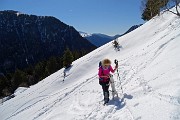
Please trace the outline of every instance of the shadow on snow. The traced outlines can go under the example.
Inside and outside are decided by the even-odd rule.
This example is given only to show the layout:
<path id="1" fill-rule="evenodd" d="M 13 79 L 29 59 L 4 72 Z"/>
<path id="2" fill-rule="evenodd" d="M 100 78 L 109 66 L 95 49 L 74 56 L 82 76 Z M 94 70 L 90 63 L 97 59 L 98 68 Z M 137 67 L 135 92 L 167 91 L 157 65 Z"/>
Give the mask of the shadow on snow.
<path id="1" fill-rule="evenodd" d="M 123 108 L 126 104 L 125 98 L 126 99 L 131 99 L 134 97 L 131 95 L 127 95 L 129 94 L 124 93 L 124 96 L 122 98 L 116 97 L 113 99 L 109 101 L 108 105 L 115 105 L 116 106 L 116 110 L 119 110 Z"/>

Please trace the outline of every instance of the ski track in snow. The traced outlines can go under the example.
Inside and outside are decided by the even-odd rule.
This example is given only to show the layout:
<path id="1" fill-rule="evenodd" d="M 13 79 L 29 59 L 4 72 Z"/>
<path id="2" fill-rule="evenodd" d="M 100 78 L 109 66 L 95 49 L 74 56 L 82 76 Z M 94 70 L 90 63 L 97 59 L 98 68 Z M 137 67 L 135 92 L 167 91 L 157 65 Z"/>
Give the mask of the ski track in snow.
<path id="1" fill-rule="evenodd" d="M 133 80 L 133 78 L 138 76 L 138 78 L 135 80 L 138 82 L 139 86 L 143 88 L 144 93 L 150 94 L 160 100 L 164 100 L 165 101 L 179 106 L 179 102 L 180 102 L 179 98 L 174 97 L 152 92 L 152 87 L 148 85 L 148 82 L 144 81 L 144 80 L 143 76 L 139 76 L 138 75 L 142 71 L 155 59 L 160 55 L 165 48 L 173 39 L 172 39 L 159 46 L 159 48 L 158 48 L 153 51 L 143 52 L 140 54 L 135 56 L 131 56 L 131 59 L 127 60 L 123 63 L 121 60 L 122 65 L 121 63 L 119 70 L 120 71 L 122 72 L 120 74 L 123 86 L 131 82 L 129 81 Z M 33 120 L 35 120 L 39 118 L 43 115 L 52 112 L 51 108 L 55 107 L 57 105 L 55 104 L 61 105 L 65 101 L 70 98 L 79 91 L 85 86 L 86 86 L 95 79 L 97 78 L 97 75 L 93 76 L 80 83 L 75 84 L 75 85 L 70 88 L 67 88 L 49 96 L 41 96 L 40 95 L 41 99 L 38 98 L 34 99 L 35 102 L 32 104 L 24 108 L 22 107 L 26 105 L 25 104 L 23 105 L 19 108 L 9 117 L 5 120 L 11 119 L 18 114 L 28 109 L 29 109 L 40 102 L 44 102 L 51 97 L 56 96 L 57 96 L 57 98 L 54 102 L 47 105 L 37 111 L 37 115 L 35 116 Z M 93 109 L 86 114 L 88 115 L 84 115 L 84 119 L 96 120 L 97 118 L 99 113 L 101 114 L 101 118 L 98 118 L 100 120 L 112 119 L 113 114 L 117 112 L 117 110 L 122 109 L 122 111 L 128 115 L 125 115 L 130 117 L 126 119 L 129 120 L 135 120 L 133 114 L 127 104 L 125 106 L 108 105 L 110 106 L 103 106 L 101 102 L 96 104 Z M 151 56 L 150 58 L 145 60 L 146 61 L 135 66 L 133 66 L 128 63 L 132 63 L 132 60 L 144 57 L 148 55 Z M 64 76 L 60 75 L 50 82 L 45 83 L 48 85 L 54 84 L 52 83 L 58 80 Z M 120 88 L 119 81 L 117 81 L 116 85 L 118 90 Z M 136 120 L 142 119 L 141 118 L 141 117 L 136 118 Z M 66 90 L 66 94 L 62 92 Z M 29 94 L 29 95 L 33 94 L 33 92 Z M 114 104 L 117 104 L 115 100 Z M 29 100 L 32 102 L 34 100 Z M 38 102 L 36 99 L 39 99 Z M 115 74 L 116 78 L 117 74 Z M 38 90 L 37 88 L 35 91 Z M 137 106 L 138 104 L 134 105 Z M 29 102 L 25 103 L 28 104 L 28 103 Z M 81 117 L 82 119 L 82 114 Z"/>
<path id="2" fill-rule="evenodd" d="M 13 102 L 16 103 L 20 99 L 30 98 L 25 102 L 19 105 L 14 106 L 16 109 L 7 117 L 3 120 L 13 120 L 25 113 L 28 113 L 31 109 L 35 110 L 30 114 L 34 114 L 31 120 L 56 120 L 61 118 L 66 119 L 60 116 L 67 117 L 72 120 L 142 120 L 149 114 L 143 106 L 146 105 L 146 101 L 151 103 L 148 99 L 156 100 L 154 104 L 150 103 L 147 108 L 151 108 L 161 103 L 167 107 L 168 105 L 175 106 L 176 109 L 180 107 L 180 98 L 178 95 L 170 94 L 174 92 L 165 93 L 169 90 L 169 88 L 165 89 L 166 86 L 169 87 L 168 84 L 161 83 L 157 85 L 163 85 L 163 90 L 159 87 L 157 87 L 154 83 L 164 79 L 171 79 L 170 77 L 165 78 L 174 71 L 180 68 L 180 65 L 172 66 L 169 67 L 164 71 L 159 70 L 158 73 L 150 78 L 147 77 L 147 71 L 150 67 L 154 66 L 158 66 L 162 62 L 157 60 L 161 56 L 163 56 L 165 50 L 178 38 L 180 38 L 180 33 L 174 35 L 174 31 L 178 28 L 180 28 L 180 21 L 177 19 L 175 19 L 170 22 L 167 22 L 164 26 L 157 29 L 149 39 L 153 39 L 149 41 L 136 48 L 135 46 L 132 50 L 138 53 L 130 53 L 124 58 L 119 57 L 119 67 L 118 69 L 120 77 L 116 71 L 114 74 L 116 90 L 120 96 L 123 94 L 124 96 L 123 100 L 119 99 L 110 100 L 108 105 L 103 106 L 103 98 L 101 86 L 98 84 L 98 80 L 97 73 L 89 76 L 88 75 L 82 78 L 77 79 L 72 77 L 78 68 L 85 64 L 94 60 L 98 61 L 101 57 L 101 53 L 106 50 L 107 47 L 110 48 L 111 44 L 107 44 L 99 48 L 88 55 L 84 56 L 83 59 L 79 59 L 79 61 L 75 61 L 72 67 L 72 69 L 68 70 L 65 79 L 71 82 L 71 79 L 75 79 L 71 84 L 60 89 L 58 89 L 53 92 L 47 92 L 49 87 L 51 87 L 57 83 L 65 86 L 67 81 L 63 82 L 63 72 L 61 71 L 53 77 L 45 81 L 40 82 L 38 87 L 34 86 L 35 88 L 31 91 L 27 93 L 22 95 L 19 99 L 11 99 L 12 103 L 5 104 L 4 108 L 0 112 L 4 112 L 7 108 L 11 107 Z M 180 119 L 179 113 L 178 109 L 177 112 L 172 113 L 170 117 L 176 120 Z M 116 56 L 121 55 L 120 52 L 116 52 L 112 53 Z M 174 81 L 178 81 L 179 78 L 177 77 Z M 111 91 L 110 93 L 110 98 L 112 98 Z M 122 94 L 121 86 L 124 92 Z M 144 115 L 144 111 L 148 113 Z M 144 109 L 144 110 L 140 110 L 138 109 Z M 161 107 L 161 109 L 165 107 Z M 151 112 L 152 114 L 155 112 Z"/>
<path id="3" fill-rule="evenodd" d="M 121 78 L 120 78 L 123 82 L 123 86 L 129 83 L 135 77 L 137 77 L 137 79 L 136 79 L 139 85 L 139 86 L 143 88 L 143 95 L 146 94 L 148 94 L 158 99 L 175 105 L 180 106 L 179 101 L 180 98 L 171 96 L 169 95 L 165 95 L 158 93 L 157 94 L 149 84 L 148 86 L 148 82 L 150 81 L 145 81 L 143 76 L 141 75 L 139 76 L 138 74 L 140 73 L 160 55 L 169 43 L 175 39 L 173 38 L 179 37 L 180 35 L 179 33 L 177 36 L 173 37 L 168 41 L 163 44 L 159 45 L 159 47 L 158 47 L 152 51 L 152 50 L 146 52 L 142 52 L 142 53 L 135 56 L 130 56 L 134 58 L 131 58 L 132 60 L 140 58 L 142 59 L 143 57 L 150 56 L 149 59 L 145 59 L 145 61 L 144 62 L 137 65 L 127 64 L 130 63 L 134 63 L 131 61 L 126 59 L 126 60 L 123 64 L 122 60 L 121 63 L 119 71 L 121 71 Z M 114 107 L 110 107 L 105 113 L 105 115 L 102 115 L 102 120 L 109 118 L 109 120 L 112 116 L 113 115 L 108 115 L 111 113 L 115 113 L 116 111 Z M 96 117 L 97 113 L 101 107 L 97 107 L 84 119 L 93 119 Z M 129 114 L 130 117 L 131 115 L 131 119 L 133 120 L 135 119 L 133 115 L 133 114 L 127 104 L 125 108 L 126 108 Z M 151 46 L 156 43 L 157 43 L 162 39 L 169 35 L 167 34 L 166 34 L 159 39 L 147 46 L 147 48 Z M 116 84 L 117 87 L 120 88 L 119 81 Z M 141 117 L 137 117 L 136 120 L 142 119 L 141 118 Z M 94 116 L 93 111 L 95 111 L 95 115 Z M 161 75 L 165 74 L 166 73 L 162 73 Z M 157 77 L 152 80 L 159 78 Z M 130 73 L 130 77 L 129 75 Z M 137 103 L 136 105 L 138 105 Z M 107 114 L 108 112 L 109 114 Z"/>
<path id="4" fill-rule="evenodd" d="M 72 94 L 76 94 L 77 92 L 77 90 L 78 92 L 80 88 L 86 85 L 88 85 L 88 83 L 95 79 L 97 75 L 94 76 L 90 78 L 86 79 L 87 80 L 81 83 L 75 84 L 77 85 L 72 86 L 72 89 L 65 93 L 65 96 L 64 94 L 59 96 L 58 94 L 58 98 L 59 97 L 55 102 L 54 100 L 53 104 L 51 104 L 45 107 L 48 107 L 42 112 L 41 113 L 42 109 L 40 109 L 40 113 L 32 120 L 38 119 L 37 118 L 44 114 L 53 107 L 57 105 L 55 104 L 61 104 L 59 105 L 63 104 L 64 101 L 67 101 L 67 99 L 70 99 L 72 95 Z M 61 93 L 63 92 L 58 92 Z"/>
<path id="5" fill-rule="evenodd" d="M 70 88 L 67 88 L 59 92 L 49 96 L 44 97 L 43 95 L 41 99 L 37 101 L 36 99 L 38 99 L 38 98 L 30 100 L 31 102 L 34 101 L 35 101 L 34 103 L 30 105 L 25 107 L 26 108 L 20 109 L 27 104 L 28 104 L 28 102 L 24 104 L 14 112 L 11 116 L 6 119 L 7 120 L 11 118 L 13 118 L 13 116 L 17 116 L 15 115 L 19 114 L 24 111 L 32 107 L 40 102 L 44 102 L 52 97 L 57 96 L 57 98 L 53 103 L 53 104 L 51 103 L 45 106 L 36 112 L 38 112 L 38 115 L 34 117 L 34 119 L 33 120 L 37 119 L 37 118 L 42 116 L 40 115 L 46 114 L 50 109 L 51 111 L 51 108 L 55 106 L 57 103 L 60 104 L 64 101 L 65 101 L 70 98 L 71 94 L 75 94 L 77 90 L 84 86 L 84 85 L 88 85 L 88 83 L 95 79 L 97 75 L 94 76 L 90 78 L 86 79 L 87 80 L 81 83 L 79 83 L 71 87 L 71 89 Z M 67 89 L 70 89 L 68 92 L 64 93 L 61 93 L 66 90 L 67 91 Z"/>
<path id="6" fill-rule="evenodd" d="M 162 100 L 171 104 L 178 106 L 180 106 L 180 99 L 179 97 L 175 97 L 168 95 L 164 95 L 160 93 L 156 93 L 150 85 L 147 83 L 151 81 L 145 81 L 143 75 L 139 75 L 139 73 L 140 73 L 160 55 L 166 47 L 169 44 L 176 38 L 180 36 L 180 34 L 176 35 L 178 36 L 173 37 L 168 41 L 163 44 L 162 44 L 154 50 L 153 51 L 151 50 L 147 52 L 142 52 L 142 54 L 139 54 L 135 56 L 131 56 L 131 59 L 134 60 L 140 58 L 142 59 L 143 57 L 150 56 L 152 56 L 148 58 L 150 59 L 145 59 L 145 61 L 141 63 L 136 65 L 132 65 L 133 62 L 130 60 L 126 60 L 124 63 L 121 61 L 122 64 L 120 66 L 119 71 L 121 71 L 120 75 L 121 77 L 121 81 L 123 81 L 123 86 L 124 86 L 131 82 L 135 77 L 138 78 L 134 81 L 137 81 L 139 85 L 139 86 L 143 88 L 143 95 L 146 94 L 146 95 L 148 94 L 157 99 Z M 149 47 L 157 42 L 167 36 L 167 34 L 160 39 L 149 45 L 146 47 Z M 160 77 L 160 76 L 157 76 L 157 77 L 152 80 L 154 80 Z M 141 119 L 141 117 L 139 117 L 135 120 L 137 120 Z M 120 87 L 117 82 L 116 86 L 119 87 Z M 166 73 L 162 73 L 161 75 L 162 76 Z M 168 71 L 175 69 L 173 68 Z M 129 109 L 128 109 L 129 111 L 131 110 Z M 132 118 L 134 119 L 133 116 Z M 129 64 L 130 63 L 132 64 Z"/>

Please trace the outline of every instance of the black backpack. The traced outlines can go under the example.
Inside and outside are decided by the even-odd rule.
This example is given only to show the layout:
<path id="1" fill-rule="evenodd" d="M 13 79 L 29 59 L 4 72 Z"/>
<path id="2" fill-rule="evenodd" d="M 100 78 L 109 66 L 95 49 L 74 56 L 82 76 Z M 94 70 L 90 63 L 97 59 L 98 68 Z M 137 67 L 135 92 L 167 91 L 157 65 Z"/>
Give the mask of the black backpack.
<path id="1" fill-rule="evenodd" d="M 100 60 L 99 65 L 99 69 L 100 67 L 103 71 L 104 70 L 102 66 L 102 62 Z M 110 67 L 108 67 L 108 68 L 110 72 Z"/>
<path id="2" fill-rule="evenodd" d="M 100 60 L 99 64 L 99 68 L 102 67 L 102 62 Z"/>

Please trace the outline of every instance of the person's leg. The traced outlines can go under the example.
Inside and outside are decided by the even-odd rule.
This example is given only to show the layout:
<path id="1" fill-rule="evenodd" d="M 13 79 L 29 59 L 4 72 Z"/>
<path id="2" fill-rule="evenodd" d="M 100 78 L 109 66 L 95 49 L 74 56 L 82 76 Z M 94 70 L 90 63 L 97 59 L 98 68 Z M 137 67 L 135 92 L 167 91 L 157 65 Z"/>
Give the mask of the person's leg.
<path id="1" fill-rule="evenodd" d="M 109 102 L 109 82 L 104 82 L 106 83 L 102 84 L 103 93 L 104 97 L 104 102 L 107 103 Z"/>
<path id="2" fill-rule="evenodd" d="M 104 100 L 104 102 L 106 97 L 104 96 L 107 96 L 105 92 L 106 92 L 106 84 L 104 82 L 102 85 L 103 92 Z"/>
<path id="3" fill-rule="evenodd" d="M 108 103 L 109 101 L 109 84 L 106 84 L 104 92 L 105 96 L 105 103 Z"/>

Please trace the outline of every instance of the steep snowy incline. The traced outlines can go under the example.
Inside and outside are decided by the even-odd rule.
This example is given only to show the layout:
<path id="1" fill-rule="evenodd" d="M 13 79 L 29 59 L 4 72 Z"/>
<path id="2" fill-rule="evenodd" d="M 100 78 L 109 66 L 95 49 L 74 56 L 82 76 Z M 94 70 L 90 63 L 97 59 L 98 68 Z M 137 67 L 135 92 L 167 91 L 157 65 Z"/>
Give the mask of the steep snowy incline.
<path id="1" fill-rule="evenodd" d="M 60 70 L 23 92 L 18 94 L 18 95 L 0 106 L 0 112 L 1 120 L 78 120 L 180 120 L 180 53 L 179 55 L 180 47 L 180 19 L 176 16 L 170 13 L 165 13 L 159 17 L 157 16 L 140 27 L 133 31 L 118 39 L 119 42 L 122 47 L 120 51 L 115 51 L 111 42 L 106 44 L 83 57 L 73 62 L 73 66 L 68 70 L 65 71 L 67 75 L 63 83 L 63 69 Z M 120 82 L 116 72 L 114 75 L 115 84 L 120 97 L 122 96 L 120 83 L 121 80 L 124 93 L 125 104 L 122 104 L 120 99 L 111 100 L 107 106 L 103 106 L 103 97 L 101 87 L 98 83 L 98 79 L 97 74 L 99 61 L 105 58 L 108 58 L 112 60 L 112 65 L 114 68 L 114 59 L 119 60 L 119 66 L 118 70 L 120 75 Z"/>

